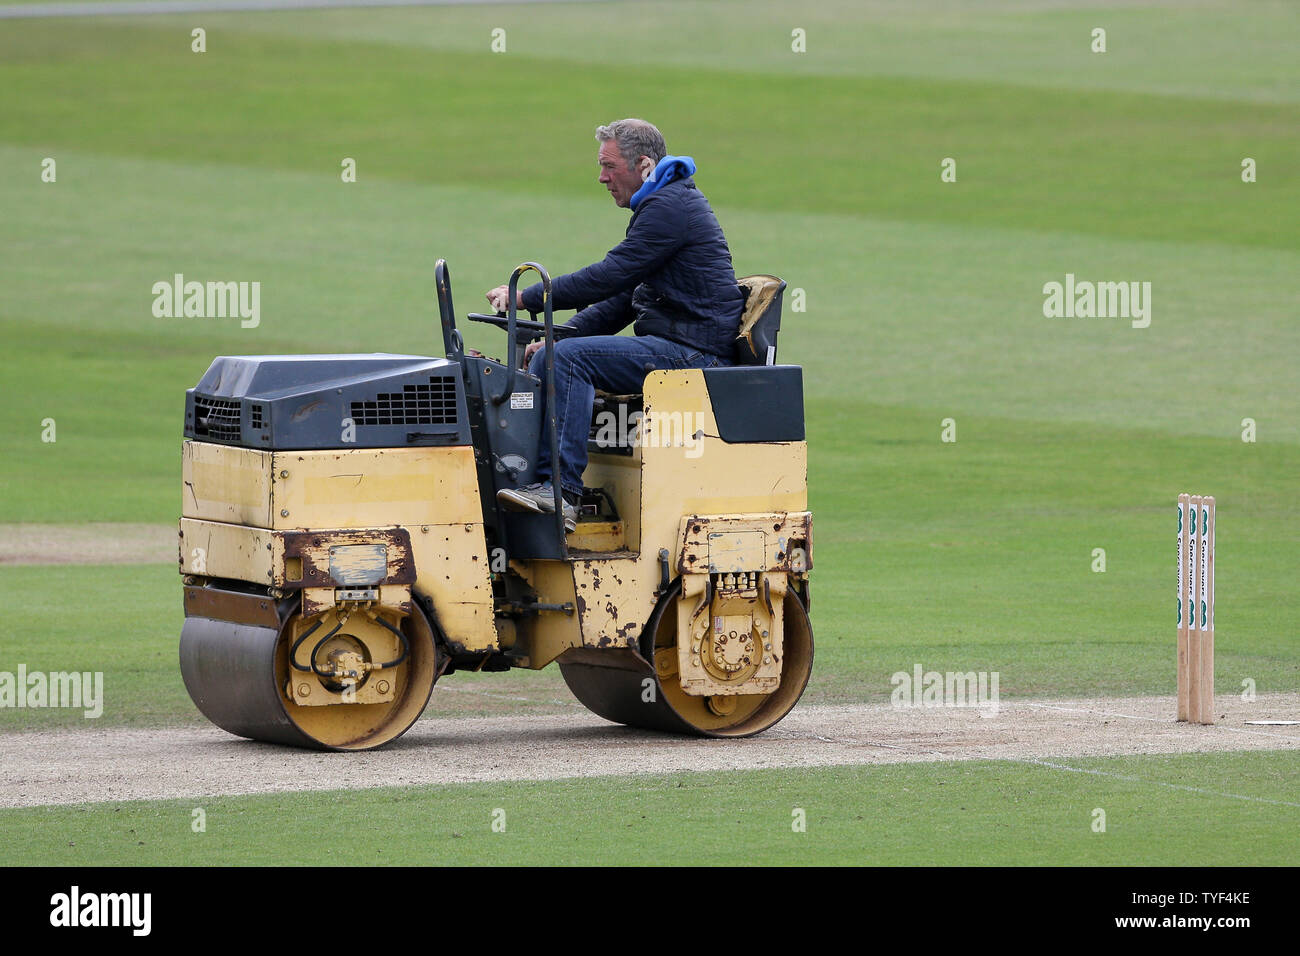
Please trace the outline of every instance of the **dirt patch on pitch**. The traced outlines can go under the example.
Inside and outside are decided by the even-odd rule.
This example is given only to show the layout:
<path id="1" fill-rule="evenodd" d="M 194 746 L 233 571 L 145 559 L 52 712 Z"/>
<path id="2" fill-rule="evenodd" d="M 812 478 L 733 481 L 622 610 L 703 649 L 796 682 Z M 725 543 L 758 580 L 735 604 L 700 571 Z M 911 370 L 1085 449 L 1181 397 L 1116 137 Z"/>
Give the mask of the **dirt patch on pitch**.
<path id="1" fill-rule="evenodd" d="M 139 523 L 102 523 L 42 524 L 34 523 L 0 524 L 0 565 L 133 564 L 177 563 L 177 526 Z"/>
<path id="2" fill-rule="evenodd" d="M 974 709 L 894 709 L 887 705 L 802 706 L 766 734 L 743 740 L 706 740 L 668 736 L 621 727 L 583 712 L 559 715 L 421 720 L 404 738 L 380 750 L 353 754 L 316 753 L 245 741 L 213 728 L 43 732 L 0 736 L 0 806 L 24 806 L 427 784 L 549 779 L 596 776 L 987 759 L 1046 761 L 1076 757 L 1300 749 L 1300 727 L 1249 726 L 1246 720 L 1300 718 L 1300 695 L 1263 695 L 1250 704 L 1228 695 L 1217 700 L 1220 724 L 1205 727 L 1174 723 L 1170 697 L 1097 700 L 1004 702 L 996 713 Z"/>

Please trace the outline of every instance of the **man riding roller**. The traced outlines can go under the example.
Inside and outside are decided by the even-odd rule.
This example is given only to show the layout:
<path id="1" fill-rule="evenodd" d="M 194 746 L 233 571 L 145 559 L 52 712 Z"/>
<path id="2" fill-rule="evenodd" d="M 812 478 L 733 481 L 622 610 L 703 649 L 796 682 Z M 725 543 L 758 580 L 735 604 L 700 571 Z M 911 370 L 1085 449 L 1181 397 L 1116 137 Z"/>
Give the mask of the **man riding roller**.
<path id="1" fill-rule="evenodd" d="M 730 365 L 745 299 L 737 284 L 727 243 L 710 205 L 691 178 L 696 168 L 692 158 L 667 155 L 664 138 L 656 127 L 641 119 L 624 119 L 598 128 L 600 180 L 619 206 L 633 210 L 625 238 L 599 262 L 552 280 L 552 309 L 581 309 L 565 326 L 578 331 L 555 345 L 554 368 L 559 455 L 558 474 L 563 498 L 566 531 L 574 530 L 587 460 L 587 442 L 596 388 L 615 393 L 640 392 L 646 373 L 658 369 L 705 368 Z M 555 511 L 548 441 L 542 440 L 538 456 L 537 483 L 498 492 L 498 499 L 512 509 L 547 513 Z M 518 291 L 517 308 L 539 313 L 543 309 L 541 282 Z M 532 375 L 544 375 L 544 344 L 531 343 L 525 354 Z M 488 302 L 498 311 L 506 310 L 508 287 L 500 286 L 487 293 Z M 634 337 L 615 334 L 634 322 Z"/>

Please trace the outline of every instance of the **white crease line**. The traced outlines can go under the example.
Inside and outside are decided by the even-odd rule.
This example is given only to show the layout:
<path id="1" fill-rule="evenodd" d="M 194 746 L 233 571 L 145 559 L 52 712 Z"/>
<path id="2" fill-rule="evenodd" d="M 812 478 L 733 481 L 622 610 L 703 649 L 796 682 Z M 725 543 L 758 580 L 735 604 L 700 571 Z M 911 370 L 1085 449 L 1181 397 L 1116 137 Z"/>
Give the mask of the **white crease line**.
<path id="1" fill-rule="evenodd" d="M 1056 705 L 1021 702 L 1011 706 L 1020 706 L 1070 712 L 1094 714 L 1104 716 L 1166 724 L 1171 723 L 1168 718 L 1157 718 L 1102 711 L 1089 708 L 1075 708 Z M 1265 731 L 1257 731 L 1217 724 L 1209 725 L 1192 724 L 1188 726 L 1229 732 L 1268 737 L 1300 743 L 1300 736 L 1296 736 Z"/>
<path id="2" fill-rule="evenodd" d="M 1284 806 L 1300 808 L 1300 803 L 1291 802 L 1209 790 L 1185 785 L 1180 785 L 1088 768 L 1077 768 L 1038 759 L 1006 757 L 992 759 L 1005 759 L 1011 761 L 1030 764 L 1076 773 L 1089 774 L 1190 792 L 1202 795 L 1207 795 Z"/>
<path id="3" fill-rule="evenodd" d="M 1290 802 L 1208 790 L 1190 786 L 1173 784 L 1105 771 L 1086 768 L 1078 768 L 1039 759 L 1002 756 L 976 755 L 968 759 L 1025 763 L 1071 772 L 1088 774 L 1186 791 L 1203 795 L 1207 795 L 1300 808 L 1300 803 Z M 951 755 L 934 751 L 910 749 L 905 747 L 885 744 L 872 744 L 898 750 L 902 750 L 918 755 L 928 754 L 952 760 Z M 1074 708 L 1059 708 L 1069 710 Z M 1100 759 L 1108 759 L 1104 756 Z"/>
<path id="4" fill-rule="evenodd" d="M 958 754 L 925 749 L 917 749 L 911 746 L 890 744 L 865 738 L 853 737 L 830 738 L 816 734 L 788 731 L 784 733 L 769 732 L 763 736 L 766 739 L 795 740 L 815 740 L 829 743 L 845 748 L 874 748 L 889 749 L 920 756 L 932 756 L 954 761 L 969 759 Z M 836 766 L 853 766 L 858 764 L 844 764 Z M 998 759 L 978 757 L 974 759 Z"/>
<path id="5" fill-rule="evenodd" d="M 865 746 L 896 750 L 920 756 L 926 755 L 952 760 L 968 759 L 956 755 L 933 750 L 919 749 L 902 745 L 894 745 L 868 740 L 860 740 L 853 743 Z"/>

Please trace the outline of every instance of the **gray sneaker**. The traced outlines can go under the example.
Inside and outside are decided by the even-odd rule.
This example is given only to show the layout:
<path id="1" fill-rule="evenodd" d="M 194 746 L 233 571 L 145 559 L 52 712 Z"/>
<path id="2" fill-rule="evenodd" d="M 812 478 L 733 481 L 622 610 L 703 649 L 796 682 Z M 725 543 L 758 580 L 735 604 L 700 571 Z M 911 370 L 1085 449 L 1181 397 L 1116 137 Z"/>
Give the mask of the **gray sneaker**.
<path id="1" fill-rule="evenodd" d="M 518 489 L 503 489 L 498 492 L 497 499 L 512 510 L 549 514 L 554 513 L 554 492 L 550 482 L 528 484 Z M 576 530 L 577 510 L 575 506 L 562 498 L 564 521 L 566 534 Z"/>

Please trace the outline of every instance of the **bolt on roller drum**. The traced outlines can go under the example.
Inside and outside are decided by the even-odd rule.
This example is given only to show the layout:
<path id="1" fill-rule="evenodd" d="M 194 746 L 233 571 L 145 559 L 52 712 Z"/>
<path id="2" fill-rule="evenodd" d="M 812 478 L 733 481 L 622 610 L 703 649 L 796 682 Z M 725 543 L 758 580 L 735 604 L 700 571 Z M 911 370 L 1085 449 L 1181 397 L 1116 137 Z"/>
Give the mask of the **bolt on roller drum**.
<path id="1" fill-rule="evenodd" d="M 746 737 L 763 732 L 784 718 L 800 699 L 810 677 L 814 651 L 811 623 L 803 604 L 793 591 L 786 591 L 783 606 L 784 630 L 784 656 L 779 687 L 770 694 L 740 694 L 721 698 L 689 695 L 682 689 L 673 659 L 676 654 L 677 632 L 676 604 L 682 590 L 679 581 L 660 601 L 641 635 L 640 652 L 604 651 L 575 660 L 559 660 L 560 669 L 571 691 L 589 710 L 609 720 L 640 728 L 713 737 Z M 653 685 L 653 695 L 646 692 Z"/>
<path id="2" fill-rule="evenodd" d="M 385 744 L 403 734 L 423 712 L 442 666 L 429 624 L 418 608 L 402 620 L 401 628 L 410 651 L 399 665 L 366 674 L 366 682 L 385 682 L 385 699 L 378 702 L 305 704 L 313 691 L 319 699 L 338 689 L 325 679 L 290 667 L 290 650 L 306 629 L 304 620 L 284 601 L 278 610 L 279 623 L 238 621 L 202 616 L 187 616 L 183 626 L 180 645 L 180 663 L 184 683 L 197 708 L 216 725 L 233 734 L 256 740 L 325 750 L 365 750 Z M 364 653 L 364 642 L 344 632 L 330 642 L 332 646 Z"/>

